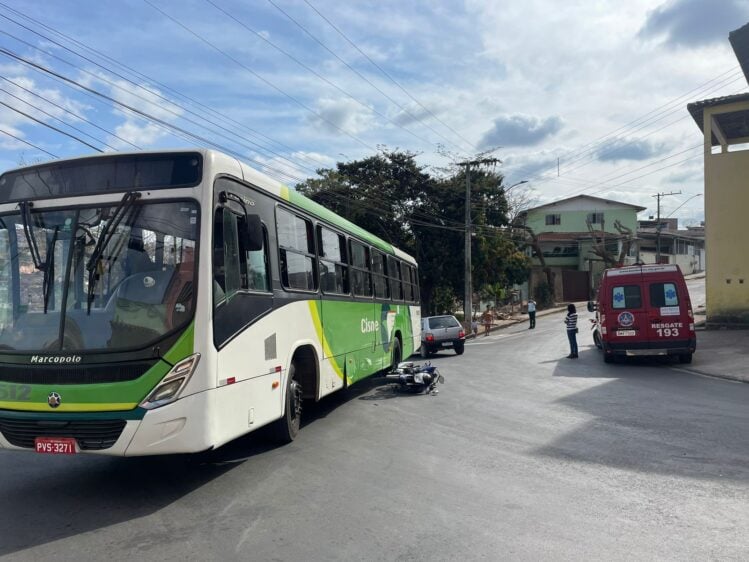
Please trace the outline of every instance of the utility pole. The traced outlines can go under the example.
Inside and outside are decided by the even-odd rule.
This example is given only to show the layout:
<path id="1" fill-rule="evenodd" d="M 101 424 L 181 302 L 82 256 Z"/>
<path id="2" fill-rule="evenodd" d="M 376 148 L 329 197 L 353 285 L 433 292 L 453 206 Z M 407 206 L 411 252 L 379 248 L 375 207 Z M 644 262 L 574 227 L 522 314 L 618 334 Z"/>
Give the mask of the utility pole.
<path id="1" fill-rule="evenodd" d="M 657 208 L 656 231 L 656 263 L 660 264 L 661 255 L 660 244 L 660 234 L 661 230 L 660 217 L 660 201 L 662 197 L 681 194 L 681 190 L 677 192 L 659 193 L 652 196 L 657 198 Z"/>
<path id="2" fill-rule="evenodd" d="M 465 169 L 466 183 L 465 216 L 465 255 L 464 278 L 464 322 L 470 322 L 473 315 L 472 305 L 471 258 L 471 232 L 472 228 L 471 219 L 471 204 L 470 200 L 471 190 L 470 182 L 471 166 L 493 166 L 502 162 L 496 158 L 478 158 L 474 160 L 459 163 L 457 164 Z"/>

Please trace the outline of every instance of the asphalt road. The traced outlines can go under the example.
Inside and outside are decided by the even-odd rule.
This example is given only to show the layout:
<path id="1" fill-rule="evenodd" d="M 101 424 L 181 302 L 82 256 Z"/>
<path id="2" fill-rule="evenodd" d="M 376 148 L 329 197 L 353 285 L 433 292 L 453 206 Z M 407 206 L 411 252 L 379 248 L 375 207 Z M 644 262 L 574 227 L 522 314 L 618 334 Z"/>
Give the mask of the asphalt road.
<path id="1" fill-rule="evenodd" d="M 749 408 L 749 385 L 690 375 L 658 361 L 605 365 L 590 341 L 582 313 L 580 359 L 568 361 L 562 314 L 539 317 L 536 331 L 522 324 L 470 342 L 463 357 L 445 351 L 434 359 L 447 379 L 437 396 L 401 395 L 380 379 L 372 379 L 306 411 L 309 418 L 296 442 L 286 447 L 270 448 L 258 437 L 243 438 L 210 455 L 187 458 L 112 459 L 83 456 L 70 457 L 1 452 L 2 500 L 0 511 L 0 558 L 16 560 L 343 560 L 633 560 L 737 560 L 749 557 Z"/>

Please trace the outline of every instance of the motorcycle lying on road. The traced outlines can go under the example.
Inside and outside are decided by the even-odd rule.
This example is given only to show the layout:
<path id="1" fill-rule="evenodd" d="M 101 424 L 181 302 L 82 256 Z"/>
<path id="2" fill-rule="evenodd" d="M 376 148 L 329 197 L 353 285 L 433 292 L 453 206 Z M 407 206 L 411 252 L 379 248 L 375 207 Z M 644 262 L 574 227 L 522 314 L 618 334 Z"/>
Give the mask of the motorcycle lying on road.
<path id="1" fill-rule="evenodd" d="M 417 364 L 413 362 L 401 362 L 394 370 L 386 375 L 387 379 L 398 383 L 398 389 L 404 392 L 432 394 L 438 394 L 436 387 L 438 383 L 444 383 L 444 378 L 439 372 L 437 367 L 428 362 L 424 364 Z"/>

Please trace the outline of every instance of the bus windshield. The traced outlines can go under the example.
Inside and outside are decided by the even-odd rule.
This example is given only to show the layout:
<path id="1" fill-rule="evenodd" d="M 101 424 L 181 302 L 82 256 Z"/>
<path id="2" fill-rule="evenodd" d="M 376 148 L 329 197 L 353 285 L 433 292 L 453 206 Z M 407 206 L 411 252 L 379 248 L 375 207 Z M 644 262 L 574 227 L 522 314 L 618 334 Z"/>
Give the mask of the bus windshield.
<path id="1" fill-rule="evenodd" d="M 0 216 L 0 350 L 24 352 L 68 352 L 124 350 L 146 347 L 187 324 L 192 317 L 195 289 L 195 249 L 198 232 L 198 206 L 192 201 L 134 202 L 124 210 L 118 205 L 36 211 L 21 204 L 17 212 Z"/>

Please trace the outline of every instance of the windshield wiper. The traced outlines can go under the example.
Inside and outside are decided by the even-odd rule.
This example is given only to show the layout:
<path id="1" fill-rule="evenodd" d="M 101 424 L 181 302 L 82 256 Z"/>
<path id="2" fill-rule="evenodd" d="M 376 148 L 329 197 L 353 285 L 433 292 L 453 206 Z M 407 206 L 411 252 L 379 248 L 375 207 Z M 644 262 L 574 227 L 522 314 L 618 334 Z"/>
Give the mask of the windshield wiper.
<path id="1" fill-rule="evenodd" d="M 125 194 L 115 209 L 111 218 L 102 229 L 96 244 L 88 261 L 85 268 L 89 271 L 87 294 L 87 313 L 90 314 L 91 305 L 94 298 L 95 286 L 98 279 L 97 270 L 98 265 L 104 250 L 112 239 L 117 228 L 133 206 L 137 199 L 141 198 L 141 193 L 136 191 L 132 191 Z"/>
<path id="2" fill-rule="evenodd" d="M 44 271 L 45 264 L 41 257 L 37 243 L 34 234 L 30 210 L 33 205 L 33 203 L 26 201 L 21 201 L 19 205 L 23 228 L 25 236 L 34 265 L 37 270 Z"/>
<path id="3" fill-rule="evenodd" d="M 53 274 L 54 270 L 54 253 L 59 230 L 59 226 L 55 226 L 55 229 L 49 246 L 48 244 L 45 260 L 43 266 L 43 288 L 44 314 L 46 314 L 48 310 L 48 306 L 50 291 L 54 284 Z"/>

